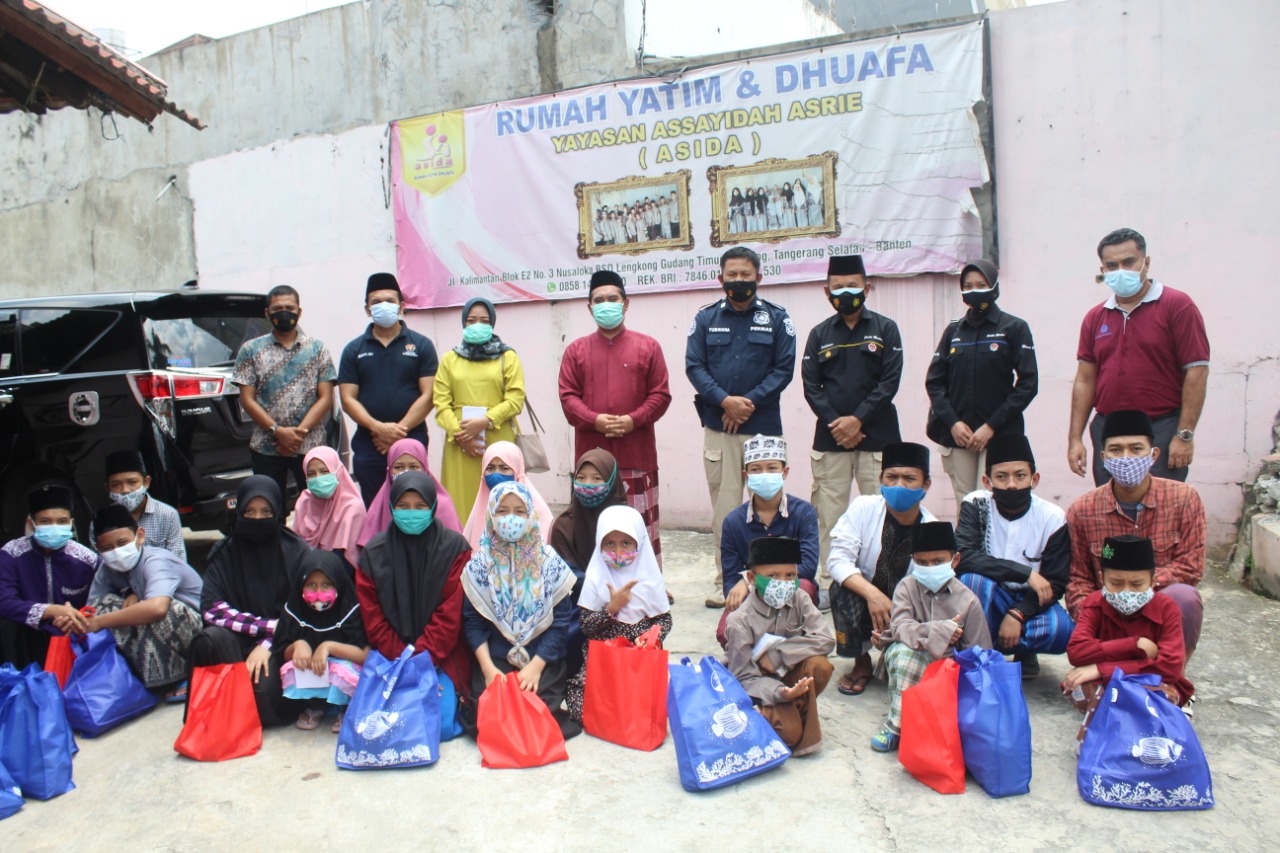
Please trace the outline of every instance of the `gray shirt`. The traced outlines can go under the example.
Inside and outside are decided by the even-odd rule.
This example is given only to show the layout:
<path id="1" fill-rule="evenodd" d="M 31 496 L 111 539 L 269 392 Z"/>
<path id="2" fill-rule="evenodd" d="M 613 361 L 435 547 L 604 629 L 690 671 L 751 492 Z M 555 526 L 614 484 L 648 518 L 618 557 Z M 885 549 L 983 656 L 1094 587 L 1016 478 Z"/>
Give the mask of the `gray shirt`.
<path id="1" fill-rule="evenodd" d="M 107 594 L 126 595 L 131 592 L 141 600 L 162 597 L 174 598 L 199 612 L 203 581 L 193 568 L 165 549 L 144 545 L 138 562 L 130 572 L 118 572 L 103 564 L 95 575 L 89 596 L 91 602 Z"/>

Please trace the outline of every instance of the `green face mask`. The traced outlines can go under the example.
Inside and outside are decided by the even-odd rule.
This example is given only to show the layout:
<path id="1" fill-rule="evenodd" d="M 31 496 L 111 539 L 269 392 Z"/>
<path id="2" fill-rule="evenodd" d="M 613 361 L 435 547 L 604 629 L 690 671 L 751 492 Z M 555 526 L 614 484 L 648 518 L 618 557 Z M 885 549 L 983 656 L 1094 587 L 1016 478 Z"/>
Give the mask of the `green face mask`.
<path id="1" fill-rule="evenodd" d="M 475 323 L 464 328 L 463 337 L 464 341 L 470 344 L 477 345 L 482 345 L 488 343 L 491 339 L 493 335 L 493 329 L 492 325 L 483 323 Z"/>
<path id="2" fill-rule="evenodd" d="M 395 525 L 399 530 L 408 535 L 417 535 L 423 533 L 432 523 L 434 511 L 430 509 L 416 510 L 392 508 L 392 518 Z"/>
<path id="3" fill-rule="evenodd" d="M 762 575 L 755 575 L 754 584 L 758 595 L 770 607 L 776 609 L 782 607 L 790 601 L 799 587 L 799 580 L 786 581 L 773 579 Z"/>
<path id="4" fill-rule="evenodd" d="M 622 302 L 603 302 L 590 306 L 593 316 L 598 325 L 607 330 L 616 329 L 624 320 L 624 308 Z"/>
<path id="5" fill-rule="evenodd" d="M 307 481 L 307 489 L 315 496 L 322 499 L 328 499 L 335 493 L 338 483 L 337 474 L 329 473 L 308 478 Z"/>

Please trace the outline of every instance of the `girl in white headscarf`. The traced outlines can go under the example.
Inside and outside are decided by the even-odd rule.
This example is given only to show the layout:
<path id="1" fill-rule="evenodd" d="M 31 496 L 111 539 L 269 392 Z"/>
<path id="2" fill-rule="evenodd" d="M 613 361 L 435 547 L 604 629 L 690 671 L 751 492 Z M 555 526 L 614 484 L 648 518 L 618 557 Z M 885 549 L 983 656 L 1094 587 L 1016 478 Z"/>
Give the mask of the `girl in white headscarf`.
<path id="1" fill-rule="evenodd" d="M 665 640 L 673 626 L 664 581 L 642 517 L 636 510 L 624 505 L 615 505 L 602 510 L 597 523 L 596 548 L 587 566 L 583 587 L 578 603 L 581 628 L 588 641 L 624 637 L 633 641 L 656 624 L 660 628 L 660 640 Z M 580 721 L 582 717 L 586 670 L 585 648 L 582 669 L 568 682 L 567 703 L 572 720 Z"/>

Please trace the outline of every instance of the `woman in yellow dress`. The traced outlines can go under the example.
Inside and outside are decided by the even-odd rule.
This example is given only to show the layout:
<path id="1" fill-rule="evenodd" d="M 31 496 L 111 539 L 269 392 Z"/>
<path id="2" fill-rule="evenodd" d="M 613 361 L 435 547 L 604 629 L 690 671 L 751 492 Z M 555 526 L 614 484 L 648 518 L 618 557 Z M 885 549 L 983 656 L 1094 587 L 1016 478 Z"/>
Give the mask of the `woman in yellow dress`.
<path id="1" fill-rule="evenodd" d="M 463 341 L 442 356 L 435 379 L 433 395 L 436 421 L 446 435 L 440 480 L 457 507 L 461 523 L 465 525 L 481 481 L 481 461 L 487 445 L 500 441 L 514 442 L 516 434 L 515 418 L 524 408 L 525 386 L 522 366 L 516 352 L 492 332 L 497 319 L 494 306 L 488 299 L 473 298 L 462 308 Z M 463 419 L 463 407 L 484 407 L 484 415 Z"/>

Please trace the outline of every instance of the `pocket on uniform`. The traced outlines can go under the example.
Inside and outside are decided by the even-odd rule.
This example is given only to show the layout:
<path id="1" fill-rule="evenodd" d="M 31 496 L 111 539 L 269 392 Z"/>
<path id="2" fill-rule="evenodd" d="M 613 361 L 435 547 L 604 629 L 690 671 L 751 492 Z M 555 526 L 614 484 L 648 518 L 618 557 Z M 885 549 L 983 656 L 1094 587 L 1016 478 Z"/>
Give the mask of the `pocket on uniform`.
<path id="1" fill-rule="evenodd" d="M 823 451 L 814 450 L 810 450 L 809 453 L 812 462 L 819 462 L 825 457 L 826 453 Z"/>
<path id="2" fill-rule="evenodd" d="M 955 448 L 948 447 L 944 445 L 938 444 L 937 448 L 941 456 L 945 458 L 950 456 L 952 451 Z"/>
<path id="3" fill-rule="evenodd" d="M 704 460 L 714 463 L 720 463 L 722 460 L 723 451 L 718 448 L 704 448 Z"/>

